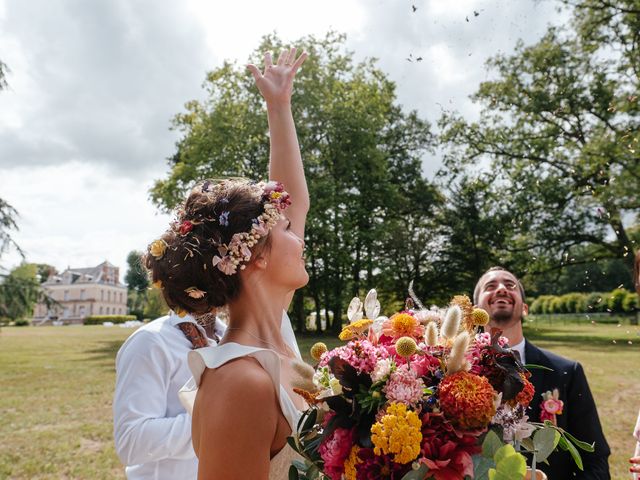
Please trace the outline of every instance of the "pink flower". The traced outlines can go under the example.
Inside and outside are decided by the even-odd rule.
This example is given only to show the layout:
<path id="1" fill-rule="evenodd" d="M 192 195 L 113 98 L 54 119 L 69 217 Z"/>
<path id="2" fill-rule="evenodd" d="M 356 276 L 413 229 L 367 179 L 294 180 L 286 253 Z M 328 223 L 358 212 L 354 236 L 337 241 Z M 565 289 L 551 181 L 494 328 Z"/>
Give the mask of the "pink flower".
<path id="1" fill-rule="evenodd" d="M 349 455 L 354 442 L 354 429 L 336 428 L 332 433 L 323 440 L 318 449 L 318 451 L 324 462 L 324 472 L 333 480 L 340 480 L 344 471 L 344 463 Z"/>
<path id="2" fill-rule="evenodd" d="M 491 346 L 491 334 L 488 332 L 485 332 L 476 334 L 475 339 L 475 345 L 480 347 Z M 500 336 L 498 342 L 501 347 L 505 347 L 508 343 L 508 339 L 504 336 Z"/>
<path id="3" fill-rule="evenodd" d="M 230 256 L 226 256 L 222 257 L 214 256 L 212 262 L 213 266 L 216 267 L 226 275 L 233 275 L 236 271 L 236 266 L 233 262 L 233 260 Z"/>
<path id="4" fill-rule="evenodd" d="M 428 354 L 418 356 L 416 360 L 412 360 L 411 364 L 411 368 L 415 371 L 418 377 L 423 377 L 429 374 L 434 374 L 441 366 L 440 359 Z"/>
<path id="5" fill-rule="evenodd" d="M 376 367 L 379 360 L 388 358 L 388 352 L 382 347 L 374 346 L 367 340 L 352 340 L 345 346 L 336 348 L 323 354 L 320 359 L 319 364 L 320 367 L 328 365 L 329 360 L 336 356 L 346 361 L 360 372 L 371 374 Z"/>
<path id="6" fill-rule="evenodd" d="M 551 398 L 543 402 L 543 409 L 548 413 L 554 415 L 562 414 L 563 407 L 563 403 L 561 400 L 557 400 L 553 398 Z"/>
<path id="7" fill-rule="evenodd" d="M 260 237 L 262 237 L 266 236 L 269 232 L 269 230 L 267 226 L 264 221 L 260 220 L 253 224 L 252 229 L 254 233 Z"/>
<path id="8" fill-rule="evenodd" d="M 392 373 L 388 382 L 383 389 L 388 400 L 403 403 L 409 406 L 414 406 L 422 399 L 423 393 L 424 383 L 421 378 L 417 378 L 413 370 L 409 370 L 406 366 L 401 366 Z"/>

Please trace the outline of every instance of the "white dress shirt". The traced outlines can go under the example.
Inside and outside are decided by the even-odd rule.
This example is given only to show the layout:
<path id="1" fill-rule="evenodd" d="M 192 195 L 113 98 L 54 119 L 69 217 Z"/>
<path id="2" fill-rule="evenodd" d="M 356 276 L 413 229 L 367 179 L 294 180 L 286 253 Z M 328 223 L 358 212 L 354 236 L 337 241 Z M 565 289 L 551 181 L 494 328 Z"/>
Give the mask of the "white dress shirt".
<path id="1" fill-rule="evenodd" d="M 520 359 L 520 360 L 522 364 L 526 364 L 525 353 L 525 341 L 524 339 L 516 345 L 510 347 L 512 351 L 518 352 Z"/>
<path id="2" fill-rule="evenodd" d="M 126 475 L 129 480 L 156 480 L 183 479 L 188 480 L 197 478 L 197 458 L 191 444 L 191 418 L 185 411 L 178 398 L 178 391 L 192 376 L 186 361 L 188 352 L 192 350 L 192 345 L 177 325 L 186 321 L 193 323 L 204 333 L 204 329 L 198 325 L 191 316 L 181 318 L 173 313 L 155 320 L 141 327 L 130 336 L 121 347 L 116 358 L 116 382 L 113 406 L 114 424 L 114 435 L 116 451 L 125 468 Z M 300 355 L 289 317 L 283 311 L 282 332 L 284 340 Z M 226 327 L 220 320 L 216 320 L 215 330 L 221 337 Z"/>

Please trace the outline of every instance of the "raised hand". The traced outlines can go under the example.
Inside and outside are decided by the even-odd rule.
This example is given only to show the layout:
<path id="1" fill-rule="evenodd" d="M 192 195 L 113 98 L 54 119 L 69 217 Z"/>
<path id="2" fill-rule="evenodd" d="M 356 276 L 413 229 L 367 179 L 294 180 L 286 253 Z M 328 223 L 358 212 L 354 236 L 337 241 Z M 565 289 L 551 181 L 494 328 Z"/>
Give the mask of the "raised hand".
<path id="1" fill-rule="evenodd" d="M 264 71 L 262 72 L 253 64 L 246 66 L 251 72 L 255 80 L 256 85 L 268 104 L 284 103 L 289 105 L 291 98 L 294 78 L 298 69 L 304 62 L 308 55 L 304 51 L 296 60 L 296 48 L 282 51 L 274 66 L 271 55 L 268 51 L 264 56 Z"/>

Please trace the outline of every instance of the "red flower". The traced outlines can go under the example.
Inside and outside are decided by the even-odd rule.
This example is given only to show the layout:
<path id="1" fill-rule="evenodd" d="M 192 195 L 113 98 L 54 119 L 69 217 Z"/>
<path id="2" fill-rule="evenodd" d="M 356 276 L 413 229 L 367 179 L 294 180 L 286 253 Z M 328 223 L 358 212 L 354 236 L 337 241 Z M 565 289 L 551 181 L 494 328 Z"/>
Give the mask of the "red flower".
<path id="1" fill-rule="evenodd" d="M 183 221 L 179 228 L 179 232 L 181 235 L 185 235 L 190 232 L 193 228 L 193 226 L 194 226 L 192 222 L 188 220 L 184 220 L 186 221 Z"/>
<path id="2" fill-rule="evenodd" d="M 430 478 L 437 480 L 458 480 L 467 476 L 473 477 L 473 463 L 472 456 L 481 452 L 481 448 L 478 444 L 478 437 L 485 430 L 458 432 L 450 422 L 446 420 L 442 413 L 426 413 L 423 417 L 423 426 L 422 431 L 423 437 L 421 451 L 424 458 L 419 461 L 426 464 L 429 470 Z"/>
<path id="3" fill-rule="evenodd" d="M 411 463 L 405 464 L 399 464 L 392 461 L 389 455 L 375 455 L 372 449 L 366 448 L 362 448 L 357 452 L 361 462 L 356 465 L 356 480 L 363 480 L 379 479 L 390 480 L 400 480 L 411 468 Z"/>

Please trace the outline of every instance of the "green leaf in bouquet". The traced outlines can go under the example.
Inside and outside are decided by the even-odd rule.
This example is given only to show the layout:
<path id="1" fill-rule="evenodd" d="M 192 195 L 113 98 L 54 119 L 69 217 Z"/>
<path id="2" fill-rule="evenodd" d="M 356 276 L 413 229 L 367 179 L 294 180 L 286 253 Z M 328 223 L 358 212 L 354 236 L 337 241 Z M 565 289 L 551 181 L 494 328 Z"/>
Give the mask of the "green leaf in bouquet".
<path id="1" fill-rule="evenodd" d="M 520 445 L 526 450 L 532 453 L 535 449 L 534 443 L 532 439 L 530 438 L 526 438 L 522 440 L 521 439 Z"/>
<path id="2" fill-rule="evenodd" d="M 307 432 L 313 428 L 315 426 L 318 414 L 318 410 L 316 408 L 312 408 L 314 409 L 311 409 L 309 414 L 304 422 L 302 429 L 303 432 Z"/>
<path id="3" fill-rule="evenodd" d="M 492 458 L 489 458 L 483 455 L 475 455 L 472 457 L 474 466 L 473 470 L 474 472 L 474 480 L 488 480 L 488 473 L 491 468 L 495 468 L 495 463 Z"/>
<path id="4" fill-rule="evenodd" d="M 554 371 L 553 369 L 545 366 L 534 364 L 525 364 L 524 367 L 528 370 L 535 369 L 539 369 L 549 371 Z"/>
<path id="5" fill-rule="evenodd" d="M 493 459 L 496 453 L 504 444 L 495 431 L 490 430 L 485 437 L 482 446 L 482 454 L 486 457 Z"/>
<path id="6" fill-rule="evenodd" d="M 295 438 L 291 436 L 289 437 L 287 437 L 287 442 L 297 453 L 301 453 L 299 444 L 296 438 Z"/>
<path id="7" fill-rule="evenodd" d="M 556 448 L 560 439 L 561 435 L 556 429 L 548 427 L 543 427 L 534 434 L 533 441 L 537 461 L 544 462 L 548 457 Z"/>
<path id="8" fill-rule="evenodd" d="M 524 456 L 515 451 L 514 447 L 510 443 L 500 448 L 493 457 L 497 467 L 489 469 L 489 480 L 522 480 L 526 473 L 526 461 Z"/>
<path id="9" fill-rule="evenodd" d="M 595 443 L 590 444 L 586 442 L 579 440 L 572 435 L 568 432 L 563 430 L 563 434 L 567 439 L 568 441 L 572 443 L 579 448 L 585 451 L 590 452 L 594 452 L 595 448 Z"/>
<path id="10" fill-rule="evenodd" d="M 297 468 L 295 465 L 291 465 L 289 469 L 288 475 L 288 479 L 291 480 L 299 480 L 299 473 Z"/>
<path id="11" fill-rule="evenodd" d="M 582 460 L 580 454 L 576 448 L 565 436 L 566 432 L 564 432 L 561 436 L 559 443 L 559 446 L 565 450 L 569 451 L 569 452 L 577 467 L 582 471 L 584 470 Z"/>
<path id="12" fill-rule="evenodd" d="M 418 469 L 413 469 L 404 475 L 400 480 L 424 480 L 425 476 L 428 471 L 427 465 L 421 464 Z"/>

